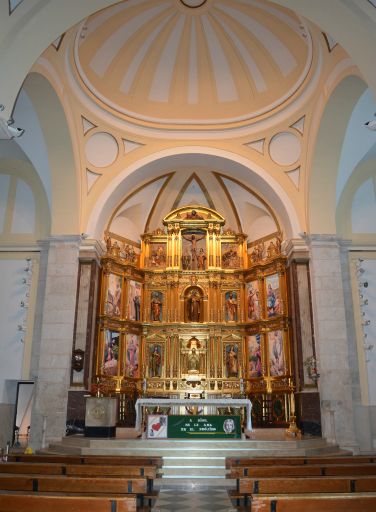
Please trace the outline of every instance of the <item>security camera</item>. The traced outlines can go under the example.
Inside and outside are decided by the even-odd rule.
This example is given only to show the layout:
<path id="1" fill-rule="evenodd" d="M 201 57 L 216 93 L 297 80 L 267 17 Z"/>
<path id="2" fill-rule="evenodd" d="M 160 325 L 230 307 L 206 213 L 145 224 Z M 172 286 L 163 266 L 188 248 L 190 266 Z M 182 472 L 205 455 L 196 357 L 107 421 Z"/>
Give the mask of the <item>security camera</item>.
<path id="1" fill-rule="evenodd" d="M 369 121 L 365 123 L 365 125 L 369 130 L 376 131 L 376 120 L 371 120 L 373 121 Z"/>
<path id="2" fill-rule="evenodd" d="M 24 129 L 16 127 L 10 126 L 7 127 L 8 131 L 12 139 L 13 138 L 22 136 L 25 131 Z"/>

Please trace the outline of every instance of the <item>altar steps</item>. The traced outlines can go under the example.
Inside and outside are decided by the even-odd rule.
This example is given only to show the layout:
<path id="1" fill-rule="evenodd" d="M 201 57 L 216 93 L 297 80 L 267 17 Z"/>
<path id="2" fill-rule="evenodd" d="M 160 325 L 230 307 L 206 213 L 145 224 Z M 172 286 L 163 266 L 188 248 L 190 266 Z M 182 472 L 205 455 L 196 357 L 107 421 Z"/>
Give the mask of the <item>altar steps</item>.
<path id="1" fill-rule="evenodd" d="M 264 428 L 262 432 L 252 431 L 252 439 L 230 440 L 153 440 L 134 438 L 137 434 L 130 432 L 126 433 L 134 439 L 125 438 L 97 439 L 76 435 L 63 438 L 60 442 L 50 444 L 43 452 L 48 453 L 108 455 L 130 455 L 163 456 L 162 478 L 158 480 L 157 486 L 181 485 L 183 480 L 186 486 L 187 478 L 191 487 L 216 486 L 230 488 L 234 486 L 234 481 L 226 478 L 225 457 L 292 456 L 337 455 L 346 453 L 336 445 L 328 443 L 325 439 L 312 437 L 300 439 L 285 437 L 284 430 L 280 429 L 271 429 L 268 433 Z"/>

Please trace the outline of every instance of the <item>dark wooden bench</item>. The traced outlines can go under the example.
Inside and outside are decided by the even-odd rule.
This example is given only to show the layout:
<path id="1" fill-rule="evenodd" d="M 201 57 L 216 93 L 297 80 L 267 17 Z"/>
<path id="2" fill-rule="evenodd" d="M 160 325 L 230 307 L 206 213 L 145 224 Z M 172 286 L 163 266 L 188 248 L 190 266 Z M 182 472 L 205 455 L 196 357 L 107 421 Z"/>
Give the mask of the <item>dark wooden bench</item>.
<path id="1" fill-rule="evenodd" d="M 308 465 L 323 464 L 327 465 L 332 464 L 360 464 L 367 463 L 365 464 L 376 463 L 376 456 L 364 456 L 360 455 L 358 456 L 347 456 L 325 457 L 256 457 L 252 458 L 246 457 L 242 458 L 236 457 L 230 457 L 226 458 L 226 468 L 229 469 L 238 466 L 250 466 L 254 465 L 258 466 L 299 465 Z"/>
<path id="2" fill-rule="evenodd" d="M 238 506 L 241 499 L 246 507 L 250 501 L 260 494 L 282 494 L 313 494 L 328 493 L 332 494 L 341 493 L 349 493 L 376 492 L 376 476 L 360 476 L 355 478 L 343 477 L 313 477 L 295 478 L 291 477 L 281 478 L 265 478 L 260 480 L 247 477 L 242 477 L 237 480 L 237 489 L 229 492 L 230 499 L 236 499 Z"/>
<path id="3" fill-rule="evenodd" d="M 319 495 L 313 496 L 261 496 L 253 497 L 251 503 L 247 508 L 248 511 L 255 512 L 337 512 L 341 511 L 352 512 L 374 512 L 376 509 L 376 495 L 354 495 L 344 494 L 346 495 L 328 496 Z"/>
<path id="4" fill-rule="evenodd" d="M 40 492 L 51 492 L 82 493 L 131 494 L 146 494 L 148 490 L 147 487 L 147 479 L 144 477 L 98 477 L 92 478 L 51 475 L 38 475 L 0 474 L 0 490 L 14 490 Z"/>
<path id="5" fill-rule="evenodd" d="M 158 475 L 156 466 L 148 465 L 113 465 L 74 464 L 27 462 L 0 462 L 0 473 L 29 474 L 40 474 L 78 476 L 88 476 L 92 477 L 99 476 L 144 476 L 150 479 L 156 479 Z"/>
<path id="6" fill-rule="evenodd" d="M 240 466 L 232 467 L 230 471 L 227 475 L 227 478 L 251 477 L 255 478 L 270 477 L 283 477 L 294 476 L 298 477 L 315 476 L 348 476 L 369 475 L 376 475 L 376 464 L 368 464 L 352 465 L 348 464 L 340 465 L 323 465 L 316 464 L 312 465 L 301 465 L 279 466 Z"/>
<path id="7" fill-rule="evenodd" d="M 153 457 L 145 456 L 117 456 L 95 455 L 63 455 L 41 454 L 32 454 L 28 455 L 24 454 L 11 454 L 7 457 L 9 462 L 39 462 L 69 464 L 90 464 L 99 465 L 103 464 L 108 465 L 153 465 L 159 468 L 161 468 L 163 464 L 163 458 L 158 456 Z"/>
<path id="8" fill-rule="evenodd" d="M 137 497 L 134 495 L 110 496 L 66 495 L 62 495 L 40 494 L 24 492 L 0 492 L 0 512 L 136 512 L 137 508 Z"/>
<path id="9" fill-rule="evenodd" d="M 243 494 L 289 494 L 312 493 L 339 493 L 376 492 L 376 476 L 359 476 L 355 477 L 314 477 L 296 478 L 292 477 L 278 478 L 265 478 L 260 480 L 253 478 L 245 477 L 239 478 L 239 487 L 238 491 Z"/>

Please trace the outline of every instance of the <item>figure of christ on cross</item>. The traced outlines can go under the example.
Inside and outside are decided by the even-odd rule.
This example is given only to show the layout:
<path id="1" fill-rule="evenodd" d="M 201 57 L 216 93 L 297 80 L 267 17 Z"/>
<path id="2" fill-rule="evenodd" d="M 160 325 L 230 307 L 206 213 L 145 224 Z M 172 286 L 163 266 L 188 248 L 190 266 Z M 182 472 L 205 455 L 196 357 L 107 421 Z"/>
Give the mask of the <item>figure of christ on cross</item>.
<path id="1" fill-rule="evenodd" d="M 205 234 L 201 236 L 197 236 L 194 234 L 188 235 L 184 235 L 183 233 L 182 237 L 191 243 L 191 249 L 190 247 L 191 255 L 191 270 L 195 270 L 199 269 L 198 256 L 197 245 L 199 241 L 205 238 Z"/>

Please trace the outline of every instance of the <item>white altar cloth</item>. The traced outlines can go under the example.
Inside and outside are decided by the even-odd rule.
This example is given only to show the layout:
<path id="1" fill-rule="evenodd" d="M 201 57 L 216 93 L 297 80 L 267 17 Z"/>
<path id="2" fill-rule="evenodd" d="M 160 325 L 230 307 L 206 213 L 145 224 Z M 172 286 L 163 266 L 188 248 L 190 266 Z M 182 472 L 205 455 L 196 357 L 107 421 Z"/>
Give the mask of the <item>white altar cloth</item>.
<path id="1" fill-rule="evenodd" d="M 222 398 L 208 399 L 188 399 L 168 398 L 162 399 L 142 398 L 137 400 L 135 405 L 136 411 L 136 422 L 135 429 L 140 430 L 142 419 L 142 407 L 147 406 L 153 407 L 162 406 L 182 406 L 187 407 L 191 406 L 214 407 L 246 407 L 246 426 L 247 430 L 251 431 L 252 427 L 251 414 L 252 404 L 249 399 Z"/>

